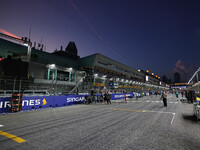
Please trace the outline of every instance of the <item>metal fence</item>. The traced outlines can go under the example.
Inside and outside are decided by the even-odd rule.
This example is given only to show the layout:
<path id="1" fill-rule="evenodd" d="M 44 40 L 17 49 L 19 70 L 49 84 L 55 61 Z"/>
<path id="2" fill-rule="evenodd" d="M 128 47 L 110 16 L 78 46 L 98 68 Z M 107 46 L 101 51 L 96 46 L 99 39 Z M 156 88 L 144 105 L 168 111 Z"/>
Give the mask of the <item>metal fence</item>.
<path id="1" fill-rule="evenodd" d="M 0 96 L 6 96 L 11 94 L 14 92 L 18 92 L 22 93 L 26 95 L 61 95 L 68 94 L 71 89 L 77 84 L 75 83 L 61 82 L 54 80 L 49 80 L 49 81 L 42 79 L 24 78 L 12 77 L 8 77 L 6 78 L 0 78 Z M 38 82 L 35 82 L 36 81 Z"/>

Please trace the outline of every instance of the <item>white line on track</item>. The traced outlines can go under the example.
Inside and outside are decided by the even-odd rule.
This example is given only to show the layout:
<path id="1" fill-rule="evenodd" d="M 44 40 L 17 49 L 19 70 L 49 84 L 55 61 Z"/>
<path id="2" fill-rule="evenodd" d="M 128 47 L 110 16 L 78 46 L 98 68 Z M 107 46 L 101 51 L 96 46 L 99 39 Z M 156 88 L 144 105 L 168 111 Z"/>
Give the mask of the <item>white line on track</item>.
<path id="1" fill-rule="evenodd" d="M 171 123 L 172 125 L 175 115 L 175 113 L 173 113 L 173 117 Z"/>
<path id="2" fill-rule="evenodd" d="M 169 112 L 155 111 L 147 110 L 143 110 L 143 112 L 150 112 L 159 113 L 172 114 L 173 116 L 171 121 L 171 125 L 172 124 L 175 117 L 175 113 Z"/>
<path id="3" fill-rule="evenodd" d="M 3 127 L 5 125 L 1 125 L 0 123 L 0 127 Z"/>

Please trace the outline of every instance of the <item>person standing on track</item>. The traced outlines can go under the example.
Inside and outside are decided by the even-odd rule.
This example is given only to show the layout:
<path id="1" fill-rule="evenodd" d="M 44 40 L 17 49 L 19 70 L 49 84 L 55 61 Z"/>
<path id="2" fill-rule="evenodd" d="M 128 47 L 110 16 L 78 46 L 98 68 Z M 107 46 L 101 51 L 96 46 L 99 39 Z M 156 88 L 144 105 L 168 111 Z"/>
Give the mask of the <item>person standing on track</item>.
<path id="1" fill-rule="evenodd" d="M 125 103 L 127 103 L 127 94 L 125 92 Z"/>
<path id="2" fill-rule="evenodd" d="M 176 91 L 176 96 L 178 102 L 179 95 L 178 91 L 177 93 Z"/>
<path id="3" fill-rule="evenodd" d="M 161 98 L 159 99 L 163 99 L 164 108 L 165 107 L 167 107 L 167 93 L 164 91 L 162 94 Z"/>
<path id="4" fill-rule="evenodd" d="M 111 93 L 110 95 L 109 91 L 107 91 L 107 104 L 111 104 Z"/>
<path id="5" fill-rule="evenodd" d="M 107 104 L 111 104 L 111 95 L 108 90 L 107 90 L 104 96 L 104 101 L 105 105 L 107 101 Z"/>
<path id="6" fill-rule="evenodd" d="M 106 93 L 104 95 L 104 104 L 108 103 L 107 96 L 108 98 L 107 94 L 107 90 Z"/>

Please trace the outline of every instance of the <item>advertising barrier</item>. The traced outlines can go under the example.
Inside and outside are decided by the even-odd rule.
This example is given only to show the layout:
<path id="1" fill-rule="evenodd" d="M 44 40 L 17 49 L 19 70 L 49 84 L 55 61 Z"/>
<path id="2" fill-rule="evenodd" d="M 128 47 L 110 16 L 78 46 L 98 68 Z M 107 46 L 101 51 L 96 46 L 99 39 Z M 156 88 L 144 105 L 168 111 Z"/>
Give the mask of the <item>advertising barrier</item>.
<path id="1" fill-rule="evenodd" d="M 0 113 L 7 112 L 9 111 L 11 106 L 10 107 L 10 103 L 11 97 L 3 97 L 5 98 L 0 98 Z"/>
<path id="2" fill-rule="evenodd" d="M 69 106 L 75 104 L 83 104 L 85 101 L 85 95 L 64 95 L 60 96 L 37 96 L 27 97 L 25 95 L 22 99 L 22 110 L 40 109 L 41 108 L 56 107 Z M 5 98 L 0 98 L 0 113 L 3 113 L 10 112 L 11 107 L 10 104 L 12 97 L 3 97 Z M 134 97 L 134 94 L 132 93 L 129 93 L 125 94 L 111 94 L 111 100 L 115 100 L 124 99 L 126 94 L 126 97 L 131 98 L 129 97 Z M 97 96 L 100 94 L 96 95 Z"/>
<path id="3" fill-rule="evenodd" d="M 132 93 L 125 93 L 127 94 L 123 93 L 125 94 L 111 94 L 112 99 L 111 97 L 112 100 L 125 99 L 125 95 L 127 98 L 132 98 L 136 95 Z"/>
<path id="4" fill-rule="evenodd" d="M 25 97 L 25 95 L 22 99 L 22 110 L 40 109 L 41 108 L 56 107 L 67 106 L 75 104 L 80 104 L 84 103 L 85 99 L 85 95 L 68 95 L 66 96 L 39 96 Z M 11 107 L 10 105 L 11 97 L 7 97 L 3 98 L 0 98 L 0 113 L 2 113 L 9 112 Z"/>

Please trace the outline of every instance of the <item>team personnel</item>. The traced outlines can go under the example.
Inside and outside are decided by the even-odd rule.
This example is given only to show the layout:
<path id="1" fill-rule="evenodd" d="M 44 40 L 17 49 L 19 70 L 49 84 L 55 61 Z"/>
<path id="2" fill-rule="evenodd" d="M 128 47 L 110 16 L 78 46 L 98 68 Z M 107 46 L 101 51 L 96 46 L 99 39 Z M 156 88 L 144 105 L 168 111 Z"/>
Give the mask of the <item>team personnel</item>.
<path id="1" fill-rule="evenodd" d="M 163 99 L 164 108 L 165 107 L 167 107 L 167 93 L 164 91 L 162 94 L 161 99 Z"/>

